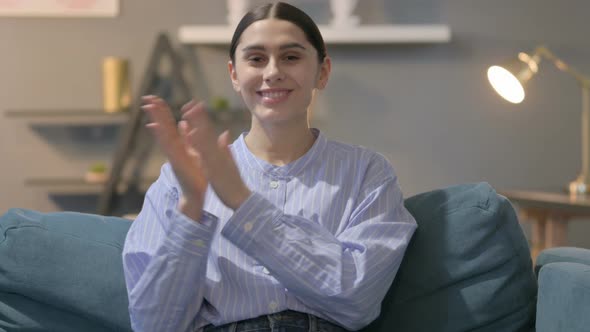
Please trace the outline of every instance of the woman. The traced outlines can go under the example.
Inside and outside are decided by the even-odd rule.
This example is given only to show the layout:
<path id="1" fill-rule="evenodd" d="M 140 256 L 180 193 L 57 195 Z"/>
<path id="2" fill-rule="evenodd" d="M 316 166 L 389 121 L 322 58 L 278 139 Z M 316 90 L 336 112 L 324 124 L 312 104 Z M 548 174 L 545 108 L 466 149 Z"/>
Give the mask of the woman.
<path id="1" fill-rule="evenodd" d="M 137 331 L 241 331 L 274 331 L 281 327 L 289 331 L 328 331 L 357 330 L 367 325 L 379 315 L 380 304 L 395 275 L 416 225 L 414 220 L 404 207 L 401 192 L 393 169 L 384 157 L 368 149 L 327 140 L 319 130 L 308 128 L 307 114 L 314 90 L 326 87 L 332 65 L 318 27 L 305 13 L 290 5 L 278 2 L 259 7 L 246 14 L 237 27 L 231 43 L 229 73 L 234 89 L 240 94 L 252 115 L 251 128 L 230 145 L 227 132 L 217 138 L 201 103 L 191 102 L 183 107 L 178 129 L 167 105 L 157 96 L 146 96 L 144 108 L 152 120 L 149 125 L 169 161 L 162 168 L 160 177 L 148 190 L 143 208 L 127 235 L 123 256 L 132 326 Z"/>

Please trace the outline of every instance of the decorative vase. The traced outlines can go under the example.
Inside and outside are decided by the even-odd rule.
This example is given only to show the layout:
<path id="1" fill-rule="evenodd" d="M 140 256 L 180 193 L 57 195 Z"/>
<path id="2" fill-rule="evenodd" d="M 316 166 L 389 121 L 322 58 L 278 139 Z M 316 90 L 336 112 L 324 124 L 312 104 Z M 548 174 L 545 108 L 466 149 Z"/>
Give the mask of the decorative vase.
<path id="1" fill-rule="evenodd" d="M 232 27 L 235 27 L 247 12 L 249 7 L 248 0 L 227 0 L 227 7 L 228 11 L 227 20 L 228 24 Z"/>
<path id="2" fill-rule="evenodd" d="M 130 78 L 129 62 L 127 59 L 116 57 L 105 57 L 102 62 L 103 80 L 103 103 L 104 111 L 108 113 L 113 113 L 128 110 L 131 104 Z"/>
<path id="3" fill-rule="evenodd" d="M 358 0 L 330 0 L 330 6 L 332 14 L 332 18 L 331 25 L 336 26 L 343 27 L 356 26 L 359 24 L 360 20 L 358 16 L 352 15 L 356 7 Z"/>

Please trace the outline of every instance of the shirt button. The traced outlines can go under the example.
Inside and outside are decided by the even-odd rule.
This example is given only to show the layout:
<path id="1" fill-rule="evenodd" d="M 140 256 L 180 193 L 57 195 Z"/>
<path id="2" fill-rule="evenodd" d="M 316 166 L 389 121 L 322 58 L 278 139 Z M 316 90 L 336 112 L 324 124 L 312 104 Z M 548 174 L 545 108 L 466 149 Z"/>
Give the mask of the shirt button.
<path id="1" fill-rule="evenodd" d="M 279 182 L 277 181 L 271 181 L 270 183 L 270 187 L 273 189 L 275 189 L 279 187 Z"/>
<path id="2" fill-rule="evenodd" d="M 278 304 L 274 301 L 271 301 L 269 305 L 269 309 L 273 311 L 277 309 L 278 308 Z"/>
<path id="3" fill-rule="evenodd" d="M 267 275 L 270 275 L 270 271 L 265 267 L 263 267 L 262 272 Z"/>
<path id="4" fill-rule="evenodd" d="M 247 222 L 244 226 L 244 228 L 243 226 L 245 232 L 250 232 L 252 230 L 253 226 L 254 225 L 250 222 Z"/>

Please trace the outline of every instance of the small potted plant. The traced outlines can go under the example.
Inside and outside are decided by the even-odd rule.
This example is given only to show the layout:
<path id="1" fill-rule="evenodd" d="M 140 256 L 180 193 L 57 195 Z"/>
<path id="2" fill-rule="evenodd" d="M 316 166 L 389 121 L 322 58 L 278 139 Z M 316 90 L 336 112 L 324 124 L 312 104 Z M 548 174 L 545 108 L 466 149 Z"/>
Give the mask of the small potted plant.
<path id="1" fill-rule="evenodd" d="M 108 174 L 108 169 L 105 163 L 101 162 L 97 162 L 92 164 L 86 173 L 85 178 L 85 180 L 89 183 L 103 183 L 107 181 L 109 175 Z"/>
<path id="2" fill-rule="evenodd" d="M 216 96 L 212 98 L 211 104 L 211 108 L 215 111 L 221 111 L 228 110 L 229 106 L 229 100 L 226 98 L 222 96 Z"/>
<path id="3" fill-rule="evenodd" d="M 229 101 L 226 97 L 220 96 L 216 96 L 211 99 L 210 107 L 213 112 L 213 118 L 217 120 L 223 121 L 227 121 L 231 119 L 230 109 L 230 105 Z"/>

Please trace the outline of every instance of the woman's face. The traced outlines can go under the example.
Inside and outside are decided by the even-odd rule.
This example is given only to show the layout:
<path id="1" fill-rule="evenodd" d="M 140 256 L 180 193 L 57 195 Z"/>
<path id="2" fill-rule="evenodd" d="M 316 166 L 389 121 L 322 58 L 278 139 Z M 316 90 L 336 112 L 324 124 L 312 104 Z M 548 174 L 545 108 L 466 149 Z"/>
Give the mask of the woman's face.
<path id="1" fill-rule="evenodd" d="M 235 55 L 235 63 L 229 62 L 230 74 L 234 88 L 241 96 L 254 117 L 259 121 L 267 124 L 294 121 L 306 121 L 307 109 L 312 100 L 313 89 L 323 89 L 327 82 L 330 70 L 330 59 L 326 57 L 323 63 L 319 64 L 317 51 L 307 40 L 304 33 L 300 28 L 288 21 L 273 19 L 266 19 L 255 22 L 243 31 Z"/>

